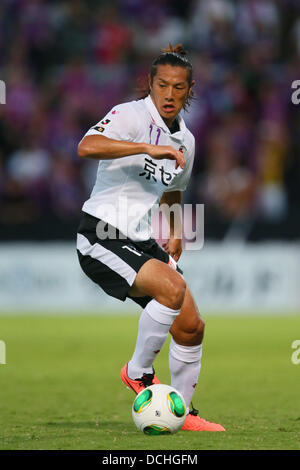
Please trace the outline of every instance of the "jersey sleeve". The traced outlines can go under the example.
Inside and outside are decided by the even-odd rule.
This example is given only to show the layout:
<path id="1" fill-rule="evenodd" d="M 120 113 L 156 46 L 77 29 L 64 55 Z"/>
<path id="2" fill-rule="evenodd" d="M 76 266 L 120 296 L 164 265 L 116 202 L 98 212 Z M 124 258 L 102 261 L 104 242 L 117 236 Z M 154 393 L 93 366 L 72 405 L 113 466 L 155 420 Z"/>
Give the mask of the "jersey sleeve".
<path id="1" fill-rule="evenodd" d="M 130 103 L 125 103 L 116 106 L 101 120 L 95 125 L 90 128 L 84 136 L 85 137 L 91 135 L 102 135 L 109 138 L 122 141 L 135 141 L 135 140 L 139 133 L 140 121 L 136 111 Z"/>
<path id="2" fill-rule="evenodd" d="M 185 191 L 190 179 L 192 171 L 194 161 L 195 149 L 195 145 L 194 140 L 193 138 L 193 143 L 190 149 L 186 151 L 186 163 L 185 167 L 181 172 L 176 175 L 168 186 L 165 192 L 178 191 Z"/>

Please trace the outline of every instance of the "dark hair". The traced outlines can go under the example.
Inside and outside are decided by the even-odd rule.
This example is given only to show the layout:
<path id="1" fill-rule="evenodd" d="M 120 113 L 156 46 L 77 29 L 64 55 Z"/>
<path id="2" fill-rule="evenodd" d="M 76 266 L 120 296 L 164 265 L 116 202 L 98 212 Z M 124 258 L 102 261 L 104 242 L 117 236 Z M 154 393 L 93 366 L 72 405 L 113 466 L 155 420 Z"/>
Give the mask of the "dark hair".
<path id="1" fill-rule="evenodd" d="M 185 57 L 187 53 L 184 49 L 182 44 L 178 44 L 173 47 L 170 43 L 168 49 L 162 49 L 162 52 L 152 63 L 150 71 L 151 84 L 157 72 L 158 65 L 164 65 L 179 66 L 187 69 L 188 73 L 188 81 L 189 87 L 193 80 L 193 70 L 192 65 L 189 60 Z M 145 98 L 150 92 L 149 83 L 145 87 L 145 83 L 139 87 L 140 95 L 141 93 L 140 99 Z M 192 90 L 191 93 L 188 97 L 184 106 L 183 105 L 184 109 L 191 104 L 191 99 L 195 98 Z"/>

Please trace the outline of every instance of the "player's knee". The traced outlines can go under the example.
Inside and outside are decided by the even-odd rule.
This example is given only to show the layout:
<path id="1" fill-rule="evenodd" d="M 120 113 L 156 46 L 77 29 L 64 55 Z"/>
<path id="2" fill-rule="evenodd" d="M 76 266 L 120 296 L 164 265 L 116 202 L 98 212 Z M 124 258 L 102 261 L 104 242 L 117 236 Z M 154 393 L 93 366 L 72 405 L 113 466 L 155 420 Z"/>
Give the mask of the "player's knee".
<path id="1" fill-rule="evenodd" d="M 168 300 L 170 308 L 176 309 L 180 309 L 183 303 L 185 295 L 186 288 L 186 284 L 183 278 L 180 277 L 175 280 L 173 280 L 169 283 L 168 296 Z"/>
<path id="2" fill-rule="evenodd" d="M 181 328 L 181 331 L 177 332 L 177 343 L 192 346 L 197 345 L 202 343 L 204 335 L 205 324 L 201 317 L 199 317 L 193 321 L 186 324 Z"/>

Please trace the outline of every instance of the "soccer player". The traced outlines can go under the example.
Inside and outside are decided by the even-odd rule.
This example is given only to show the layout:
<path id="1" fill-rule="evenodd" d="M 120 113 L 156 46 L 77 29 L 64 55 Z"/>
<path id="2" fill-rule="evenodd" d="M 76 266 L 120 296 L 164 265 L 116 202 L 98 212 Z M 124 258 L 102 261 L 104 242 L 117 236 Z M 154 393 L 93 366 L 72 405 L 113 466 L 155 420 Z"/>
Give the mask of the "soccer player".
<path id="1" fill-rule="evenodd" d="M 182 45 L 170 46 L 153 61 L 149 77 L 149 89 L 146 98 L 117 105 L 100 121 L 87 132 L 78 146 L 78 155 L 99 160 L 96 182 L 90 197 L 83 205 L 83 214 L 78 231 L 77 248 L 80 264 L 87 276 L 101 287 L 107 294 L 123 301 L 127 298 L 134 300 L 143 308 L 139 322 L 138 333 L 134 353 L 130 360 L 121 370 L 121 380 L 137 394 L 146 387 L 159 382 L 153 368 L 153 363 L 170 332 L 172 336 L 169 353 L 169 365 L 172 385 L 182 394 L 188 407 L 187 414 L 182 430 L 201 431 L 225 431 L 222 426 L 199 417 L 197 411 L 189 407 L 200 373 L 204 324 L 177 262 L 182 252 L 182 242 L 173 218 L 170 218 L 170 238 L 161 248 L 151 235 L 151 209 L 159 202 L 170 206 L 181 203 L 181 194 L 187 186 L 192 170 L 194 155 L 194 137 L 186 127 L 180 111 L 189 104 L 194 84 L 192 66 L 186 57 Z"/>

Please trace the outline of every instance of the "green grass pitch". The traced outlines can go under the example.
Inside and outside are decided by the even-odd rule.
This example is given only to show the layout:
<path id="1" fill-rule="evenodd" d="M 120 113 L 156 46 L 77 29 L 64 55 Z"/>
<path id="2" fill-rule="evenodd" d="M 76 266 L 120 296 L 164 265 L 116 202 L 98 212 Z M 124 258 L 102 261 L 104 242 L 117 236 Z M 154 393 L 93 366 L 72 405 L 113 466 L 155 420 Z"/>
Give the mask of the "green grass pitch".
<path id="1" fill-rule="evenodd" d="M 131 405 L 135 396 L 121 382 L 119 377 L 120 369 L 132 354 L 135 342 L 138 320 L 138 316 L 98 316 L 94 315 L 78 316 L 0 316 L 0 339 L 6 342 L 6 365 L 0 365 L 0 449 L 67 449 L 139 450 L 266 449 L 300 449 L 300 365 L 294 365 L 291 360 L 293 350 L 290 346 L 295 339 L 300 339 L 300 316 L 253 316 L 241 317 L 207 316 L 201 375 L 192 401 L 203 417 L 224 424 L 226 433 L 182 432 L 168 436 L 146 436 L 137 431 L 131 417 Z M 169 383 L 168 358 L 168 341 L 155 362 L 156 372 L 162 382 Z"/>

